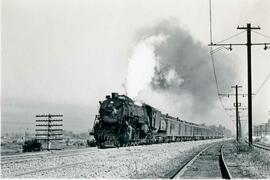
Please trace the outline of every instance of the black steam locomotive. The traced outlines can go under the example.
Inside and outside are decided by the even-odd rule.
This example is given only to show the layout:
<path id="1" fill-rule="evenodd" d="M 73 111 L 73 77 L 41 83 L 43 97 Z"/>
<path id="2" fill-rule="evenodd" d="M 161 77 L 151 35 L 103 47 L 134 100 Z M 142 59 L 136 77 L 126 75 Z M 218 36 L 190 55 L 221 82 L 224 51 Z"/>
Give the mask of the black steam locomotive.
<path id="1" fill-rule="evenodd" d="M 100 103 L 99 115 L 96 116 L 94 124 L 93 131 L 89 134 L 94 135 L 98 147 L 107 147 L 112 146 L 116 147 L 133 145 L 180 141 L 197 140 L 207 139 L 222 138 L 223 134 L 217 130 L 217 129 L 184 121 L 178 118 L 172 117 L 167 114 L 163 114 L 158 110 L 146 104 L 136 105 L 132 99 L 124 95 L 118 95 L 118 93 L 112 93 L 112 96 L 108 95 L 104 101 Z"/>

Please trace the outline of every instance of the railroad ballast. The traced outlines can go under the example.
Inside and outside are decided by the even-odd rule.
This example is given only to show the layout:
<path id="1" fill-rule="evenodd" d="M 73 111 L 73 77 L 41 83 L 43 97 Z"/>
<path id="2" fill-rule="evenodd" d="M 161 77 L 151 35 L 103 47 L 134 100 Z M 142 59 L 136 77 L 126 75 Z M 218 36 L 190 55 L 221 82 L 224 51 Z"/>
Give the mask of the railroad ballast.
<path id="1" fill-rule="evenodd" d="M 180 141 L 196 140 L 220 138 L 223 138 L 223 133 L 214 128 L 185 121 L 168 115 L 151 106 L 144 103 L 139 105 L 126 95 L 120 95 L 117 93 L 112 93 L 112 96 L 108 95 L 104 101 L 100 101 L 99 113 L 95 119 L 93 130 L 90 134 L 94 135 L 98 147 L 116 146 L 114 147 L 133 145 L 158 143 Z"/>

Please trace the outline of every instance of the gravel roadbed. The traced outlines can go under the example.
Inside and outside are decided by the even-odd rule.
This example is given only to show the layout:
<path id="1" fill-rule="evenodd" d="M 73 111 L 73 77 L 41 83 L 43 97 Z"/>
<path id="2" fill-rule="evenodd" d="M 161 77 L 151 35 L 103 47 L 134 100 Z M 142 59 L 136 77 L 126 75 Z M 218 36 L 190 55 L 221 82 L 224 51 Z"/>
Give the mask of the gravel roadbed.
<path id="1" fill-rule="evenodd" d="M 13 177 L 16 173 L 31 171 L 40 169 L 57 167 L 54 169 L 47 170 L 19 176 L 20 177 L 29 178 L 27 177 L 35 178 L 39 177 L 54 178 L 126 178 L 157 178 L 168 177 L 170 173 L 180 166 L 187 157 L 196 152 L 210 143 L 216 142 L 222 140 L 206 140 L 202 141 L 195 141 L 172 143 L 157 144 L 144 146 L 127 147 L 123 148 L 99 149 L 92 150 L 85 154 L 67 157 L 46 158 L 35 161 L 24 162 L 1 165 L 1 177 Z M 65 166 L 70 164 L 84 162 L 75 165 Z"/>
<path id="2" fill-rule="evenodd" d="M 222 176 L 219 164 L 219 159 L 220 151 L 219 153 L 222 144 L 221 143 L 217 143 L 209 148 L 203 152 L 198 157 L 192 164 L 192 165 L 187 168 L 187 169 L 181 177 L 181 178 L 186 179 L 195 179 L 200 178 L 205 179 L 222 178 Z"/>
<path id="3" fill-rule="evenodd" d="M 263 150 L 255 148 L 249 148 L 247 144 L 243 143 L 239 143 L 233 142 L 224 146 L 224 155 L 225 161 L 233 178 L 242 178 L 269 179 L 270 177 L 270 151 Z"/>

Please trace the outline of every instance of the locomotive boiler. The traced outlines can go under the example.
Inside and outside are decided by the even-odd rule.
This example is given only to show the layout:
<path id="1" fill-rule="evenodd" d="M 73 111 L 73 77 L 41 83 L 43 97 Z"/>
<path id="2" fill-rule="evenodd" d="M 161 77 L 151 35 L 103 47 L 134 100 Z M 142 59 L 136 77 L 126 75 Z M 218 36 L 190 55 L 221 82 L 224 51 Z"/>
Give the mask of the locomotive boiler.
<path id="1" fill-rule="evenodd" d="M 223 137 L 223 134 L 219 132 L 215 129 L 181 120 L 178 118 L 172 117 L 167 114 L 163 114 L 155 108 L 146 104 L 137 105 L 132 99 L 125 95 L 120 95 L 117 93 L 112 93 L 112 96 L 108 95 L 104 101 L 100 101 L 99 113 L 95 119 L 93 130 L 90 134 L 94 135 L 98 147 L 107 147 L 112 146 L 116 147 L 134 145 L 177 141 L 194 140 L 202 139 L 219 138 Z"/>

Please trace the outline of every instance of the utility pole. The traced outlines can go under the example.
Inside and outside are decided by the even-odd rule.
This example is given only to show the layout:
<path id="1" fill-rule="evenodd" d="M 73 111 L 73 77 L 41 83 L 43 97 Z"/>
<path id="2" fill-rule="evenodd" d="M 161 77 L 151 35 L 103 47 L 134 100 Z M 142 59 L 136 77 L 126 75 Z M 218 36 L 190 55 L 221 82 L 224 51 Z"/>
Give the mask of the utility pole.
<path id="1" fill-rule="evenodd" d="M 242 129 L 240 116 L 238 115 L 239 129 L 239 137 L 241 140 L 242 136 Z"/>
<path id="2" fill-rule="evenodd" d="M 243 129 L 242 122 L 245 122 L 243 123 L 247 122 L 247 119 L 241 119 L 240 115 L 239 117 L 239 131 L 240 129 L 239 137 L 242 138 L 243 134 Z"/>
<path id="3" fill-rule="evenodd" d="M 249 23 L 248 22 L 247 27 L 239 27 L 236 29 L 246 29 L 247 31 L 247 66 L 248 84 L 248 116 L 249 122 L 248 120 L 249 136 L 249 145 L 252 145 L 252 71 L 251 66 L 252 68 L 251 59 L 251 45 L 252 47 L 251 38 L 251 29 L 257 30 L 255 29 L 261 29 L 258 27 L 251 27 L 251 24 Z"/>
<path id="4" fill-rule="evenodd" d="M 239 104 L 240 106 L 242 105 L 238 103 L 238 88 L 242 88 L 242 86 L 234 85 L 236 86 L 231 86 L 231 88 L 235 88 L 235 93 L 236 101 L 235 105 L 236 109 L 236 140 L 238 143 L 239 139 L 239 117 L 238 108 Z"/>
<path id="5" fill-rule="evenodd" d="M 237 29 L 243 29 L 247 30 L 247 43 L 245 44 L 241 43 L 229 44 L 215 44 L 211 42 L 212 43 L 208 45 L 211 46 L 229 46 L 229 49 L 232 50 L 232 46 L 243 46 L 243 45 L 247 46 L 247 66 L 248 84 L 248 126 L 249 142 L 249 146 L 253 145 L 252 144 L 252 75 L 251 56 L 251 46 L 254 45 L 263 45 L 266 47 L 264 48 L 265 50 L 268 48 L 267 45 L 270 45 L 270 43 L 252 43 L 251 40 L 251 30 L 258 30 L 261 28 L 259 27 L 252 27 L 250 23 L 249 24 L 248 22 L 246 27 L 239 27 L 238 25 Z"/>
<path id="6" fill-rule="evenodd" d="M 240 115 L 239 117 L 240 110 L 245 111 L 243 110 L 247 110 L 247 108 L 242 108 L 244 107 L 241 108 L 238 107 L 234 108 L 225 108 L 226 111 L 231 111 L 236 110 L 237 112 L 235 118 L 236 118 L 235 122 L 236 120 L 236 142 L 240 141 L 239 140 L 239 136 L 240 138 L 239 133 L 240 135 L 239 131 L 241 131 L 238 129 L 242 128 L 240 126 Z M 236 103 L 234 103 L 234 106 L 236 106 Z M 241 103 L 238 103 L 238 105 L 241 105 Z M 234 95 L 233 93 L 232 95 Z"/>
<path id="7" fill-rule="evenodd" d="M 36 119 L 36 122 L 42 123 L 40 124 L 36 124 L 37 127 L 44 127 L 40 129 L 36 129 L 36 136 L 39 137 L 37 140 L 45 140 L 47 143 L 47 149 L 48 151 L 53 150 L 61 150 L 57 148 L 51 148 L 51 141 L 58 140 L 62 140 L 62 137 L 58 137 L 63 135 L 62 133 L 63 129 L 58 129 L 52 127 L 56 127 L 63 126 L 63 124 L 56 123 L 52 124 L 54 122 L 61 122 L 64 120 L 62 119 L 51 119 L 54 117 L 63 117 L 63 115 L 57 114 L 55 115 L 49 114 L 45 115 L 36 115 L 36 118 L 43 118 L 41 119 Z M 39 133 L 40 132 L 42 133 Z"/>

